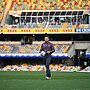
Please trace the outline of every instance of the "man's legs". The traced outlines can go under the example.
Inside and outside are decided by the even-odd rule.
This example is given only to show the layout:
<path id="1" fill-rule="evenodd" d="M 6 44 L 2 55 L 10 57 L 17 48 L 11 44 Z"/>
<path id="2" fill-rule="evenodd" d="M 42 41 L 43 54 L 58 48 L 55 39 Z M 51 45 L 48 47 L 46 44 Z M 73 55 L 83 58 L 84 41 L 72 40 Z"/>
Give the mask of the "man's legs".
<path id="1" fill-rule="evenodd" d="M 46 57 L 46 64 L 45 62 L 46 70 L 46 77 L 51 77 L 51 75 L 50 71 L 49 66 L 51 59 L 51 55 L 50 55 Z"/>

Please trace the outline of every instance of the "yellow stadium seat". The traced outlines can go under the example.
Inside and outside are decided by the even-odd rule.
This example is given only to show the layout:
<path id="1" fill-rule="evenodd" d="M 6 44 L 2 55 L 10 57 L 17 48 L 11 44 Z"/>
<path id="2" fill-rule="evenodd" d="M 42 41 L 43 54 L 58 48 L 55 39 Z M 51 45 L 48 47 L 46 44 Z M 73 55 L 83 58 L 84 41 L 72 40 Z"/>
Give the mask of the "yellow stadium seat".
<path id="1" fill-rule="evenodd" d="M 68 22 L 64 22 L 62 25 L 62 28 L 66 28 L 68 26 Z"/>

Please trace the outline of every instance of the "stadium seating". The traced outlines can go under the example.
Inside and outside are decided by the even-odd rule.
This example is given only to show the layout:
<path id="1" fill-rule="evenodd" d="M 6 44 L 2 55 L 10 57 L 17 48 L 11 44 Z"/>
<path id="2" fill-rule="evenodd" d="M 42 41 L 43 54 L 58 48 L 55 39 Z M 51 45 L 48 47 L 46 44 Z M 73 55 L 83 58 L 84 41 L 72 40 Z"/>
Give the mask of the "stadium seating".
<path id="1" fill-rule="evenodd" d="M 66 22 L 62 24 L 62 28 L 66 28 L 68 24 L 68 22 Z"/>
<path id="2" fill-rule="evenodd" d="M 39 53 L 40 48 L 41 44 L 25 45 L 21 45 L 7 44 L 3 44 L 1 45 L 0 46 L 0 53 Z M 55 53 L 66 53 L 68 50 L 70 46 L 69 44 L 56 44 L 54 45 L 55 49 Z"/>
<path id="3" fill-rule="evenodd" d="M 8 0 L 0 0 L 0 23 L 3 17 L 5 8 Z"/>
<path id="4" fill-rule="evenodd" d="M 12 2 L 10 6 L 11 6 L 10 9 L 10 10 L 14 11 L 25 10 L 90 10 L 90 0 L 53 0 L 55 1 L 51 0 L 12 0 Z M 27 23 L 24 25 L 23 21 L 21 24 L 17 24 L 16 27 L 19 28 L 45 28 L 47 24 L 48 23 L 42 22 L 42 24 L 40 23 Z M 46 27 L 50 28 L 72 28 L 79 27 L 80 24 L 77 24 L 77 25 L 66 22 L 61 24 L 57 23 L 54 25 L 51 24 Z M 0 5 L 0 23 L 3 17 L 5 8 L 8 0 L 1 0 Z M 3 28 L 10 28 L 8 27 L 10 26 L 7 25 L 3 26 Z M 16 28 L 14 27 L 12 26 L 12 28 Z"/>
<path id="5" fill-rule="evenodd" d="M 3 68 L 0 68 L 0 71 L 45 71 L 45 66 L 41 64 L 42 65 L 34 64 L 28 64 L 24 63 L 22 64 L 16 65 L 18 64 L 12 65 L 7 65 Z M 53 71 L 62 71 L 63 73 L 63 71 L 67 72 L 65 71 L 70 72 L 76 72 L 74 71 L 79 72 L 90 72 L 90 67 L 89 66 L 84 69 L 81 68 L 83 67 L 77 66 L 66 66 L 62 64 L 54 64 L 56 65 L 52 64 L 50 66 L 50 70 Z"/>
<path id="6" fill-rule="evenodd" d="M 73 10 L 77 9 L 76 10 L 80 9 L 83 10 L 81 9 L 88 10 L 89 10 L 90 6 L 90 0 L 53 0 L 55 1 L 51 0 L 13 0 L 12 4 L 11 7 L 12 5 L 11 10 Z"/>

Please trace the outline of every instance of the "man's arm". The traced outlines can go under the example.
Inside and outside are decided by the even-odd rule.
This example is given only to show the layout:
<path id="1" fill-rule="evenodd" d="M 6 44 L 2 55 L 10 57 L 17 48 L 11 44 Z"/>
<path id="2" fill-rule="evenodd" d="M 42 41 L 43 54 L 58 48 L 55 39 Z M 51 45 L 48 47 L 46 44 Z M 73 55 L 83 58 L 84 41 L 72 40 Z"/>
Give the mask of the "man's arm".
<path id="1" fill-rule="evenodd" d="M 54 51 L 55 53 L 54 45 L 52 43 L 51 48 L 50 54 L 51 52 L 51 55 Z"/>

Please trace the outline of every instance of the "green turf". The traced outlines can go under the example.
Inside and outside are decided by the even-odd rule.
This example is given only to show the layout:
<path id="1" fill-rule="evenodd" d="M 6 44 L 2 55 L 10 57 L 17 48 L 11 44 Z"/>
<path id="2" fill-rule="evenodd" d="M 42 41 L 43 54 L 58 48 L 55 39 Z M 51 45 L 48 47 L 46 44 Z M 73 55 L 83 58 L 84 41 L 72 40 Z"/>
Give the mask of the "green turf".
<path id="1" fill-rule="evenodd" d="M 56 72 L 52 72 L 52 79 L 50 80 L 45 80 L 45 72 L 25 72 L 21 71 L 23 72 L 19 71 L 21 72 L 0 72 L 0 90 L 90 90 L 90 73 L 75 73 L 77 72 L 71 73 Z"/>

